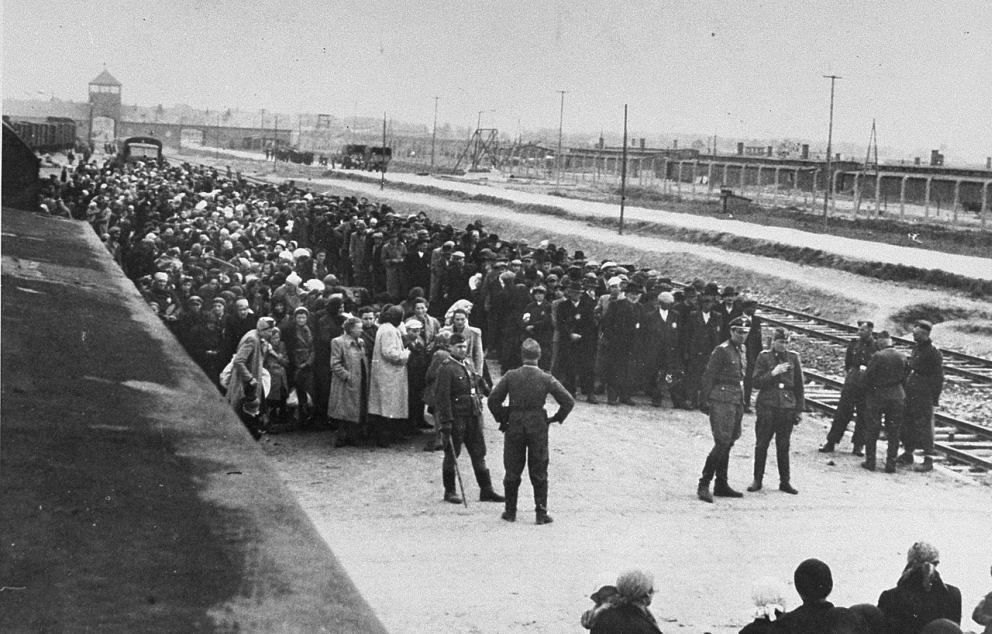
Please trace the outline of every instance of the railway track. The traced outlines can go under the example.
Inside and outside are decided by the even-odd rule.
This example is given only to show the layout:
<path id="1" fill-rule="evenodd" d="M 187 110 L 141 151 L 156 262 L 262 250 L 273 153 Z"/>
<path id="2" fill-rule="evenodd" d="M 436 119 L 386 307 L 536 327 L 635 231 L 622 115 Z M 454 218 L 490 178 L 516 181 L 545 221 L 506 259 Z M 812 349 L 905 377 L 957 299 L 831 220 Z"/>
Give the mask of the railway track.
<path id="1" fill-rule="evenodd" d="M 992 472 L 992 427 L 961 420 L 939 413 L 935 413 L 935 449 L 941 454 L 935 459 L 949 469 L 964 475 Z M 836 410 L 843 381 L 812 370 L 803 370 L 808 382 L 806 386 L 806 401 L 809 406 L 832 415 Z"/>
<path id="2" fill-rule="evenodd" d="M 759 314 L 764 322 L 771 326 L 782 327 L 795 332 L 799 332 L 815 338 L 840 343 L 846 345 L 857 333 L 857 327 L 791 310 L 759 303 Z M 975 386 L 985 386 L 992 387 L 992 360 L 974 356 L 951 350 L 941 349 L 945 375 L 953 375 L 963 382 L 970 383 Z M 911 350 L 914 344 L 912 340 L 901 337 L 893 337 L 893 341 L 897 348 L 902 348 L 907 351 Z"/>

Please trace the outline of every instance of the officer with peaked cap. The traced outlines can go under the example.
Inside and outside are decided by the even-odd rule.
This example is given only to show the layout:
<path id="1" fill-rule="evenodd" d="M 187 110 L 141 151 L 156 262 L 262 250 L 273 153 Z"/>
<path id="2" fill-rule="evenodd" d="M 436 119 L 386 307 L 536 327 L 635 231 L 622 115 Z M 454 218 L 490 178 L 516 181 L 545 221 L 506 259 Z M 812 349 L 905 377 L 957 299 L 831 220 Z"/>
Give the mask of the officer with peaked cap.
<path id="1" fill-rule="evenodd" d="M 547 510 L 548 482 L 547 470 L 549 462 L 548 429 L 552 422 L 563 423 L 574 406 L 574 399 L 557 379 L 537 366 L 543 350 L 534 339 L 526 339 L 521 346 L 522 367 L 507 372 L 495 386 L 487 401 L 488 408 L 504 432 L 505 508 L 501 518 L 512 523 L 516 519 L 517 501 L 522 472 L 526 463 L 534 492 L 536 524 L 547 524 L 553 521 Z M 559 405 L 558 411 L 549 418 L 544 408 L 549 393 Z M 502 404 L 509 397 L 509 407 Z"/>

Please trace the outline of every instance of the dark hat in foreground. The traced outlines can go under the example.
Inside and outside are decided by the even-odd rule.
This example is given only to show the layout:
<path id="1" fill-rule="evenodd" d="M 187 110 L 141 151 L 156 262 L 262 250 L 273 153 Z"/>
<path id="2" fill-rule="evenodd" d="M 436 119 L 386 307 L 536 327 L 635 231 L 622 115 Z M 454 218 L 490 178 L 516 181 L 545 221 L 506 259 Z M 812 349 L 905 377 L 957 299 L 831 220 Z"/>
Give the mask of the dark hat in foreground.
<path id="1" fill-rule="evenodd" d="M 775 328 L 772 339 L 774 341 L 789 341 L 789 335 L 787 331 L 783 328 Z"/>
<path id="2" fill-rule="evenodd" d="M 465 336 L 460 333 L 453 333 L 449 339 L 449 345 L 454 345 L 461 344 L 466 342 Z"/>
<path id="3" fill-rule="evenodd" d="M 630 294 L 641 294 L 644 292 L 644 288 L 642 285 L 635 282 L 630 282 L 624 290 L 625 293 Z"/>

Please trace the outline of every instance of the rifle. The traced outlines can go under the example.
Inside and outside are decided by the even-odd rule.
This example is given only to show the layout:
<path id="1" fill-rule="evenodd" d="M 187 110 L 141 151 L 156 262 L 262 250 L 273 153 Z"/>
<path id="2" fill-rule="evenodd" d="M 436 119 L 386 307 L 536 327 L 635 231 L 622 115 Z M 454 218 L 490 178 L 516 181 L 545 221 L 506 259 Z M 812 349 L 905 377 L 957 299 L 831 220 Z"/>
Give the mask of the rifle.
<path id="1" fill-rule="evenodd" d="M 457 479 L 461 494 L 462 500 L 466 508 L 468 508 L 467 500 L 465 493 L 462 479 L 459 468 L 452 438 L 448 433 L 447 438 L 448 444 L 452 455 Z"/>

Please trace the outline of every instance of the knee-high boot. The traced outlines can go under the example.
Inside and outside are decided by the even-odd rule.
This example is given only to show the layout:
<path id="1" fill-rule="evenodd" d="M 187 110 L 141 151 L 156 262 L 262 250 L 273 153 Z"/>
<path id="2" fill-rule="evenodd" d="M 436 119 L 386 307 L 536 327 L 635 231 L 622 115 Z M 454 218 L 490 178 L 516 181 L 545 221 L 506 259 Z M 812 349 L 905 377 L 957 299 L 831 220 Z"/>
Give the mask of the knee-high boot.
<path id="1" fill-rule="evenodd" d="M 493 490 L 492 482 L 489 470 L 479 470 L 475 472 L 480 489 L 480 501 L 487 502 L 505 502 L 504 496 L 500 495 Z"/>

